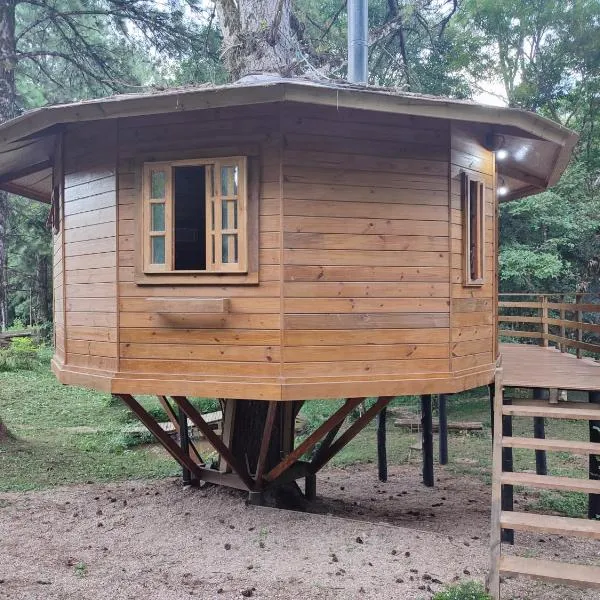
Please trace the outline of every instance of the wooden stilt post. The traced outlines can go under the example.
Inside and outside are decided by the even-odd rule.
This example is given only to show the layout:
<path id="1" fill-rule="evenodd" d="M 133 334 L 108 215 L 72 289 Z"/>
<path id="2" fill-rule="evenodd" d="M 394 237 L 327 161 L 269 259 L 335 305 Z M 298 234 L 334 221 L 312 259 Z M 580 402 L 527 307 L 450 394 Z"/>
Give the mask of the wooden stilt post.
<path id="1" fill-rule="evenodd" d="M 600 494 L 590 494 L 588 502 L 588 519 L 596 519 L 600 518 Z M 589 455 L 589 479 L 596 480 L 600 480 L 600 456 L 596 455 Z M 589 438 L 590 442 L 600 443 L 600 420 L 589 420 Z M 589 391 L 589 403 L 600 404 L 600 391 Z"/>
<path id="2" fill-rule="evenodd" d="M 502 506 L 501 493 L 502 462 L 504 458 L 502 454 L 502 432 L 497 426 L 493 438 L 493 460 L 492 483 L 491 522 L 490 551 L 490 571 L 487 583 L 488 591 L 494 600 L 500 600 L 500 574 L 499 570 L 501 554 L 502 537 L 500 523 Z M 502 420 L 502 398 L 503 394 L 502 381 L 502 368 L 497 368 L 495 374 L 494 393 L 490 395 L 497 401 L 492 403 L 494 410 L 491 420 L 499 425 Z"/>
<path id="3" fill-rule="evenodd" d="M 448 395 L 444 394 L 440 394 L 439 399 L 439 461 L 442 466 L 448 464 L 448 428 L 447 405 Z"/>
<path id="4" fill-rule="evenodd" d="M 422 446 L 423 464 L 422 468 L 424 485 L 428 487 L 434 487 L 433 448 L 433 431 L 432 408 L 432 399 L 431 395 L 421 395 L 421 404 Z"/>
<path id="5" fill-rule="evenodd" d="M 305 497 L 308 501 L 313 502 L 316 500 L 316 473 L 308 473 L 305 477 Z"/>
<path id="6" fill-rule="evenodd" d="M 536 462 L 536 473 L 539 475 L 547 475 L 547 459 L 546 450 L 535 450 Z M 534 437 L 537 439 L 545 439 L 545 417 L 533 417 L 534 425 Z M 533 393 L 534 399 L 540 400 L 548 398 L 547 391 L 541 388 L 534 388 Z"/>
<path id="7" fill-rule="evenodd" d="M 183 410 L 179 407 L 178 413 L 179 433 L 180 447 L 184 454 L 189 455 L 190 451 L 189 436 L 189 432 L 187 420 L 187 416 Z M 183 485 L 191 485 L 192 481 L 190 470 L 184 465 L 182 468 L 182 481 Z"/>
<path id="8" fill-rule="evenodd" d="M 386 425 L 387 409 L 385 406 L 378 415 L 377 438 L 378 469 L 379 480 L 382 482 L 386 482 L 388 477 L 387 464 L 386 439 Z"/>
<path id="9" fill-rule="evenodd" d="M 501 486 L 501 509 L 504 511 L 513 511 L 514 507 L 514 490 L 512 485 L 505 484 Z M 513 472 L 513 449 L 510 447 L 502 447 L 502 453 L 501 472 Z M 512 437 L 512 416 L 508 415 L 502 415 L 502 436 Z M 514 530 L 508 529 L 502 529 L 502 541 L 514 545 Z M 511 404 L 511 400 L 506 397 L 503 401 L 504 404 Z"/>
<path id="10" fill-rule="evenodd" d="M 491 431 L 492 435 L 492 439 L 493 439 L 495 428 L 495 419 L 494 410 L 496 391 L 494 384 L 488 385 L 490 404 Z"/>

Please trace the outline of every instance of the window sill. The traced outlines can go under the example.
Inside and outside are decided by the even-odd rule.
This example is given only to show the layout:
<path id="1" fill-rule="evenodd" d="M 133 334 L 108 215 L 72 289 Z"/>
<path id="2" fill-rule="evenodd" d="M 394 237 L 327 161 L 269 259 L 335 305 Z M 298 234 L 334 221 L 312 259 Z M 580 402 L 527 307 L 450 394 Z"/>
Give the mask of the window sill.
<path id="1" fill-rule="evenodd" d="M 483 287 L 486 281 L 482 280 L 477 280 L 475 281 L 471 281 L 463 282 L 463 287 Z"/>
<path id="2" fill-rule="evenodd" d="M 241 285 L 259 285 L 259 272 L 243 273 L 199 273 L 195 274 L 187 272 L 183 272 L 179 274 L 173 273 L 135 273 L 134 282 L 138 285 L 142 286 L 147 285 L 192 285 L 201 286 L 205 285 L 216 286 Z"/>

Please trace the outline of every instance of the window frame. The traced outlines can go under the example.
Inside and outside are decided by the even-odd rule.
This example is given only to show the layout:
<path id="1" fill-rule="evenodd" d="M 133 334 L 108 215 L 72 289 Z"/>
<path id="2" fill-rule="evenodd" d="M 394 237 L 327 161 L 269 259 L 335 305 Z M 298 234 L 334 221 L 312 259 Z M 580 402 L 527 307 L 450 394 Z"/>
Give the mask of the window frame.
<path id="1" fill-rule="evenodd" d="M 137 236 L 135 270 L 135 280 L 137 284 L 258 284 L 258 207 L 259 173 L 258 156 L 224 156 L 212 155 L 207 157 L 170 160 L 140 160 L 138 171 L 141 181 L 138 187 Z M 209 169 L 206 180 L 206 224 L 207 270 L 174 270 L 174 209 L 173 168 L 188 166 L 212 166 L 215 174 L 215 196 L 209 194 Z M 215 224 L 219 232 L 218 241 L 222 233 L 221 206 L 222 196 L 220 192 L 220 166 L 237 166 L 239 170 L 237 197 L 238 222 L 234 232 L 238 234 L 238 262 L 229 264 L 218 261 L 213 265 L 209 254 L 210 232 L 209 211 L 213 198 L 215 203 Z M 165 202 L 165 232 L 158 235 L 165 235 L 165 265 L 151 263 L 151 230 L 150 171 L 162 168 L 166 171 L 164 199 L 153 199 Z M 221 250 L 216 239 L 215 249 Z"/>
<path id="2" fill-rule="evenodd" d="M 485 181 L 480 177 L 470 175 L 463 171 L 461 178 L 461 198 L 463 221 L 463 285 L 467 287 L 482 287 L 485 283 L 485 252 L 486 202 Z M 475 200 L 475 205 L 477 209 L 475 231 L 477 237 L 475 251 L 472 253 L 472 223 L 474 219 L 472 212 L 472 191 L 476 190 L 477 196 Z M 474 271 L 473 259 L 477 260 Z"/>

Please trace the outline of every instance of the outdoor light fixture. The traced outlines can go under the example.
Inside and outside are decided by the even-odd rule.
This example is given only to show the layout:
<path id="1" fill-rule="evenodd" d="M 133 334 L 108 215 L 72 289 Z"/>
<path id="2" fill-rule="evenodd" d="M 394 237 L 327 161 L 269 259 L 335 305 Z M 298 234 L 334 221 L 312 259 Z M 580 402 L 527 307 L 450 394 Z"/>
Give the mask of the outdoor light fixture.
<path id="1" fill-rule="evenodd" d="M 505 196 L 508 194 L 509 190 L 503 178 L 500 178 L 500 184 L 497 188 L 497 195 L 500 197 Z"/>
<path id="2" fill-rule="evenodd" d="M 506 145 L 505 136 L 491 132 L 485 135 L 484 148 L 495 153 L 497 159 L 501 161 L 506 159 L 509 153 L 505 147 Z"/>

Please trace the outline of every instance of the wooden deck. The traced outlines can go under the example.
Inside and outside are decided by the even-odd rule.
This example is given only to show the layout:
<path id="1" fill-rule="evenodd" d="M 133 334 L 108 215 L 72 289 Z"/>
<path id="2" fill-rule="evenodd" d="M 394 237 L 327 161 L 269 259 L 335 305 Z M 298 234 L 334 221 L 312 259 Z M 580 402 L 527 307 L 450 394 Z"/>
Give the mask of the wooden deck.
<path id="1" fill-rule="evenodd" d="M 509 343 L 501 345 L 503 372 L 503 384 L 508 387 L 521 387 L 572 390 L 600 390 L 600 363 L 591 359 L 583 358 L 578 359 L 574 355 L 567 353 L 562 353 L 557 349 L 534 345 Z"/>

